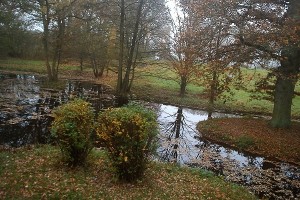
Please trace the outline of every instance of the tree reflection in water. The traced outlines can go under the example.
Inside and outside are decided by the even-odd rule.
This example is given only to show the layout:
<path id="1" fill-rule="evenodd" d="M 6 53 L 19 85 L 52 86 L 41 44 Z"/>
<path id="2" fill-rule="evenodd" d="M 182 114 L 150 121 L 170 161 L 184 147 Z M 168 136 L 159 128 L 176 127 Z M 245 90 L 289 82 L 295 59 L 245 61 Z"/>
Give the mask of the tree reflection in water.
<path id="1" fill-rule="evenodd" d="M 43 77 L 37 77 L 33 75 L 0 74 L 0 145 L 17 147 L 29 144 L 47 143 L 51 140 L 49 128 L 52 120 L 51 113 L 52 109 L 70 100 L 78 97 L 83 98 L 92 104 L 96 113 L 103 109 L 114 106 L 114 96 L 110 87 L 90 82 L 71 80 L 67 82 L 64 89 L 59 89 L 45 88 L 41 86 L 44 81 Z"/>
<path id="2" fill-rule="evenodd" d="M 196 146 L 190 140 L 196 132 L 187 121 L 183 113 L 183 107 L 178 107 L 176 112 L 173 111 L 174 115 L 169 113 L 173 112 L 170 110 L 162 112 L 160 117 L 164 118 L 164 120 L 159 120 L 160 122 L 161 133 L 160 136 L 160 146 L 158 149 L 158 153 L 161 160 L 171 162 L 175 162 L 184 163 L 189 160 L 189 158 L 195 151 L 190 150 Z"/>
<path id="3" fill-rule="evenodd" d="M 260 196 L 263 196 L 275 199 L 300 199 L 300 173 L 299 166 L 281 162 L 274 161 L 261 157 L 252 156 L 203 140 L 195 129 L 197 123 L 208 118 L 207 111 L 195 110 L 153 103 L 147 103 L 158 112 L 158 121 L 160 125 L 160 131 L 159 144 L 157 152 L 161 160 L 183 164 L 195 167 L 199 167 L 211 170 L 224 175 L 224 179 L 246 185 L 250 189 Z M 111 89 L 103 86 L 87 82 L 69 81 L 66 86 L 65 90 L 59 91 L 50 89 L 40 88 L 40 79 L 34 76 L 26 75 L 0 75 L 0 145 L 20 146 L 32 143 L 42 143 L 47 142 L 47 137 L 50 120 L 47 120 L 50 116 L 52 108 L 64 102 L 68 101 L 71 96 L 76 97 L 82 96 L 87 100 L 92 103 L 96 110 L 100 110 L 106 107 L 114 106 L 114 97 L 111 93 Z M 211 117 L 238 117 L 230 114 L 213 112 Z"/>
<path id="4" fill-rule="evenodd" d="M 300 174 L 299 167 L 291 164 L 269 160 L 265 158 L 247 154 L 204 140 L 194 128 L 199 121 L 205 120 L 209 117 L 206 111 L 194 110 L 166 105 L 159 105 L 159 108 L 155 108 L 158 112 L 158 121 L 160 124 L 160 130 L 159 147 L 157 151 L 160 160 L 170 162 L 175 162 L 193 167 L 198 167 L 212 171 L 223 176 L 226 180 L 238 183 L 246 186 L 260 197 L 264 197 L 272 199 L 300 199 L 300 188 L 299 184 L 300 178 Z M 212 113 L 212 117 L 232 117 L 233 115 L 222 113 Z"/>

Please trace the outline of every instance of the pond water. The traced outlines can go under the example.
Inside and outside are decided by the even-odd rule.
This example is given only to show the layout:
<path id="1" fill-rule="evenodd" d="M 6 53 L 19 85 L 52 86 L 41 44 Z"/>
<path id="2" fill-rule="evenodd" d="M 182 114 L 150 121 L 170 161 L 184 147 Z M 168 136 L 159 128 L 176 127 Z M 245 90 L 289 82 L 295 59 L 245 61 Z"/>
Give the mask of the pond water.
<path id="1" fill-rule="evenodd" d="M 159 146 L 157 150 L 159 161 L 175 162 L 192 167 L 198 167 L 212 171 L 230 181 L 244 185 L 260 197 L 272 199 L 300 199 L 300 170 L 299 166 L 267 159 L 266 158 L 245 154 L 232 149 L 203 140 L 196 129 L 196 125 L 199 121 L 207 119 L 207 112 L 199 110 L 195 110 L 167 105 L 151 103 L 145 103 L 157 112 L 160 127 Z M 49 128 L 52 119 L 51 114 L 51 110 L 55 107 L 67 101 L 75 96 L 83 97 L 87 100 L 92 103 L 96 111 L 115 105 L 111 88 L 87 82 L 69 81 L 67 82 L 64 90 L 54 90 L 42 88 L 43 79 L 35 76 L 29 75 L 2 74 L 0 77 L 0 145 L 18 147 L 26 144 L 37 143 L 47 143 L 51 141 L 49 135 Z M 211 117 L 239 117 L 241 116 L 223 113 L 213 113 Z"/>
<path id="2" fill-rule="evenodd" d="M 50 137 L 49 127 L 52 121 L 51 112 L 53 108 L 75 97 L 83 97 L 92 104 L 96 112 L 107 107 L 115 106 L 111 88 L 103 85 L 93 84 L 88 82 L 68 81 L 66 83 L 65 90 L 57 90 L 42 88 L 44 79 L 36 76 L 29 75 L 2 74 L 0 77 L 0 145 L 18 147 L 26 144 L 37 143 L 50 143 Z"/>

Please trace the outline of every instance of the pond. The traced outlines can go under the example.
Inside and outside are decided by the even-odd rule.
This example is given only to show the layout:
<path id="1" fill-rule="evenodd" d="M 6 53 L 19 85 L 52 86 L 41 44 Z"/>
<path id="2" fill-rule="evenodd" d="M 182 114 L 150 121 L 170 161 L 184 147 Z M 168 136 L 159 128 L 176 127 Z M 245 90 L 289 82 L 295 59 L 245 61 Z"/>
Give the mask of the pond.
<path id="1" fill-rule="evenodd" d="M 199 110 L 195 110 L 167 105 L 143 102 L 148 106 L 155 110 L 158 115 L 158 122 L 160 126 L 159 145 L 157 150 L 158 160 L 170 162 L 174 162 L 192 167 L 198 167 L 212 171 L 217 174 L 223 176 L 226 180 L 244 185 L 260 197 L 265 197 L 271 199 L 300 199 L 300 170 L 299 166 L 267 159 L 263 157 L 245 154 L 229 148 L 202 139 L 200 134 L 196 131 L 196 125 L 199 121 L 207 119 L 207 112 Z M 42 88 L 43 78 L 32 75 L 1 74 L 0 79 L 0 145 L 17 147 L 28 144 L 35 143 L 47 143 L 51 142 L 49 135 L 49 128 L 52 119 L 51 114 L 51 110 L 55 107 L 67 101 L 75 96 L 83 97 L 87 100 L 92 103 L 96 111 L 104 109 L 108 107 L 115 106 L 112 89 L 106 86 L 86 82 L 70 81 L 66 82 L 65 89 L 61 90 L 55 90 Z M 213 113 L 211 117 L 241 117 L 241 116 L 223 113 Z"/>
<path id="2" fill-rule="evenodd" d="M 68 101 L 70 99 L 76 97 L 83 97 L 91 103 L 96 111 L 109 107 L 114 106 L 114 97 L 112 94 L 112 89 L 107 86 L 94 84 L 87 82 L 69 81 L 67 82 L 64 90 L 57 90 L 42 88 L 44 79 L 33 75 L 2 74 L 0 77 L 0 145 L 4 145 L 18 147 L 26 144 L 37 143 L 48 143 L 50 133 L 48 128 L 51 124 L 52 119 L 51 114 L 52 109 L 57 106 Z"/>

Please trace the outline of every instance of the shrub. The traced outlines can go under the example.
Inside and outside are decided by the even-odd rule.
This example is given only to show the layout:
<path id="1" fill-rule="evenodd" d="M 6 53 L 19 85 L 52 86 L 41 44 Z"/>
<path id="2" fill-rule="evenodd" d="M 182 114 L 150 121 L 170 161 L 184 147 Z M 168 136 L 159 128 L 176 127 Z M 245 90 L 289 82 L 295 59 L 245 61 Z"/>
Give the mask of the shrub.
<path id="1" fill-rule="evenodd" d="M 94 129 L 94 113 L 91 105 L 83 100 L 79 99 L 75 99 L 75 100 L 61 106 L 54 110 L 54 120 L 52 124 L 52 134 L 57 140 L 58 145 L 59 145 L 64 158 L 69 165 L 74 166 L 84 164 L 88 154 L 92 148 L 91 135 Z"/>
<path id="2" fill-rule="evenodd" d="M 237 137 L 236 143 L 237 147 L 241 149 L 246 149 L 250 147 L 255 145 L 255 143 L 254 139 L 248 136 L 244 135 L 240 136 L 238 139 Z"/>
<path id="3" fill-rule="evenodd" d="M 132 181 L 140 178 L 143 174 L 147 163 L 149 159 L 149 155 L 154 152 L 156 146 L 154 140 L 157 134 L 157 126 L 155 113 L 139 105 L 134 105 L 132 104 L 125 107 L 109 109 L 99 115 L 98 120 L 98 125 L 96 129 L 96 133 L 99 139 L 99 142 L 103 144 L 108 150 L 109 156 L 118 179 L 128 181 Z"/>

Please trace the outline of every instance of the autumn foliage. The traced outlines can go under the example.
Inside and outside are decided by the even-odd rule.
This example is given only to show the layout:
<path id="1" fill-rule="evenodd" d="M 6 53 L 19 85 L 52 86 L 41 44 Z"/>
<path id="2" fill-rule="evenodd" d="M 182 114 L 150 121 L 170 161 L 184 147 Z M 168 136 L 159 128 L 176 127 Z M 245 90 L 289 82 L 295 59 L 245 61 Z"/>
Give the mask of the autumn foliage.
<path id="1" fill-rule="evenodd" d="M 84 163 L 92 147 L 91 139 L 91 135 L 94 129 L 94 113 L 92 108 L 90 104 L 81 99 L 77 99 L 72 101 L 57 108 L 54 112 L 54 120 L 52 124 L 52 133 L 60 147 L 62 153 L 64 158 L 69 165 L 74 166 L 79 165 Z"/>
<path id="2" fill-rule="evenodd" d="M 130 105 L 125 107 L 109 109 L 99 115 L 98 122 L 99 123 L 96 129 L 96 133 L 99 139 L 99 142 L 107 148 L 111 162 L 117 176 L 119 180 L 131 181 L 135 180 L 143 175 L 148 160 L 149 154 L 153 152 L 155 148 L 154 141 L 157 131 L 156 117 L 154 113 L 138 105 Z"/>

